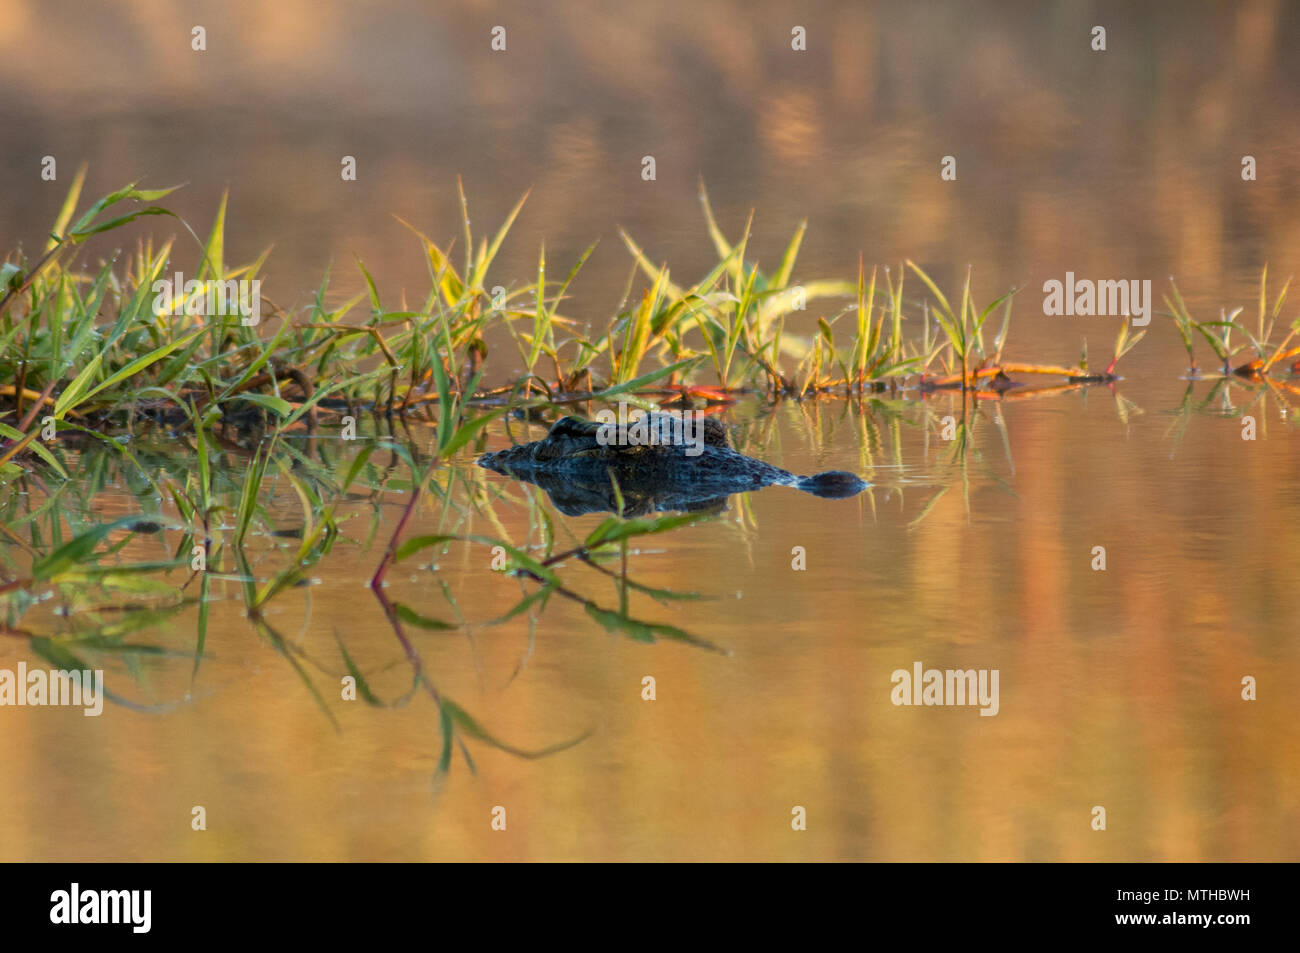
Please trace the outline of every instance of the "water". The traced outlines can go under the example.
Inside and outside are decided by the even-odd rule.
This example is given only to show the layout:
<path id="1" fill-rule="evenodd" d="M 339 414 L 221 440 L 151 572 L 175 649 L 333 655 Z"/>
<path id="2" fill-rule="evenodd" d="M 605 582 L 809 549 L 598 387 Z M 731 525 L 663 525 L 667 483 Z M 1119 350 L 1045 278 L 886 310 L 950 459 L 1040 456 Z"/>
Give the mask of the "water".
<path id="1" fill-rule="evenodd" d="M 1297 449 L 1295 428 L 1274 418 L 1264 439 L 1247 444 L 1235 419 L 1196 414 L 1179 438 L 1171 429 L 1181 383 L 1120 388 L 1143 411 L 1122 422 L 1106 389 L 980 407 L 965 465 L 941 442 L 937 421 L 961 408 L 951 396 L 903 408 L 896 445 L 888 416 L 834 402 L 733 409 L 745 450 L 797 472 L 831 467 L 864 471 L 877 486 L 854 500 L 824 500 L 780 486 L 736 498 L 716 520 L 639 542 L 629 562 L 634 581 L 708 597 L 663 605 L 633 593 L 631 616 L 678 627 L 717 644 L 727 654 L 666 642 L 649 645 L 609 635 L 578 606 L 555 596 L 536 619 L 483 628 L 533 586 L 492 572 L 487 548 L 457 545 L 433 561 L 420 555 L 394 570 L 386 595 L 454 628 L 406 632 L 437 688 L 509 745 L 537 749 L 591 732 L 577 747 L 530 762 L 468 740 L 476 775 L 458 758 L 434 794 L 439 738 L 435 704 L 421 692 L 392 711 L 340 700 L 341 642 L 384 700 L 404 695 L 413 683 L 407 657 L 366 584 L 380 553 L 365 550 L 372 506 L 354 503 L 336 551 L 309 571 L 318 584 L 276 597 L 265 618 L 297 649 L 340 727 L 336 732 L 291 667 L 249 625 L 235 583 L 215 583 L 207 657 L 190 687 L 196 607 L 127 641 L 166 645 L 177 657 L 145 659 L 134 675 L 105 654 L 110 690 L 171 710 L 146 714 L 111 705 L 98 720 L 55 709 L 7 708 L 4 856 L 67 858 L 477 858 L 1284 859 L 1295 853 L 1296 653 L 1291 633 L 1299 604 L 1292 583 L 1300 497 L 1289 477 Z M 447 530 L 529 539 L 528 489 L 472 466 L 466 455 L 451 474 L 454 505 L 423 508 L 408 536 Z M 919 661 L 927 667 L 1000 670 L 1000 712 L 893 706 L 890 673 Z M 618 607 L 615 585 L 592 570 L 566 563 L 563 578 L 608 609 Z M 602 518 L 554 515 L 558 552 Z M 292 492 L 282 481 L 267 502 L 280 525 L 301 524 Z M 404 503 L 399 492 L 381 497 L 380 546 Z M 168 549 L 158 537 L 136 537 L 134 556 L 155 559 Z M 18 639 L 4 640 L 0 668 L 31 656 Z M 1100 803 L 1111 815 L 1107 834 L 1089 830 L 1090 810 Z M 810 829 L 796 836 L 789 829 L 792 806 L 807 808 Z M 1241 701 L 1241 676 L 1259 679 L 1259 701 Z M 490 809 L 507 808 L 508 835 L 489 829 Z M 208 833 L 189 830 L 192 806 L 207 808 Z M 132 511 L 120 493 L 106 492 L 102 509 Z M 656 678 L 657 700 L 641 700 L 644 676 Z M 1106 547 L 1106 571 L 1092 570 L 1095 545 Z M 806 571 L 791 569 L 794 546 L 806 549 Z"/>
<path id="2" fill-rule="evenodd" d="M 428 550 L 393 569 L 386 594 L 451 629 L 404 628 L 431 682 L 505 744 L 535 750 L 589 734 L 571 749 L 531 761 L 467 738 L 474 774 L 457 749 L 449 775 L 433 783 L 441 747 L 437 706 L 423 690 L 391 709 L 340 700 L 341 644 L 385 702 L 412 689 L 409 658 L 367 584 L 407 498 L 401 460 L 378 451 L 391 483 L 341 506 L 344 533 L 304 586 L 275 597 L 264 614 L 324 698 L 325 715 L 292 665 L 249 620 L 238 582 L 214 580 L 204 660 L 193 675 L 197 603 L 123 637 L 173 655 L 96 654 L 113 690 L 154 712 L 110 704 L 99 719 L 60 709 L 0 709 L 0 859 L 467 859 L 1294 860 L 1300 852 L 1296 559 L 1300 542 L 1294 391 L 1244 388 L 1184 414 L 1186 358 L 1170 321 L 1158 317 L 1115 384 L 1030 399 L 976 400 L 967 452 L 942 439 L 943 416 L 963 413 L 950 393 L 863 408 L 835 400 L 766 407 L 751 397 L 725 412 L 741 450 L 796 473 L 850 469 L 876 485 L 853 500 L 824 500 L 778 486 L 736 498 L 718 519 L 634 543 L 632 580 L 708 598 L 663 604 L 633 592 L 631 616 L 680 628 L 726 651 L 611 635 L 575 602 L 554 596 L 537 616 L 484 627 L 535 586 L 494 572 L 485 546 Z M 511 45 L 494 59 L 477 5 L 366 7 L 279 4 L 269 21 L 229 2 L 187 13 L 146 1 L 134 19 L 68 4 L 9 0 L 0 28 L 4 181 L 0 225 L 5 247 L 41 243 L 78 161 L 90 161 L 87 194 L 99 195 L 143 173 L 150 185 L 190 182 L 172 204 L 203 235 L 222 189 L 232 190 L 227 258 L 245 262 L 275 243 L 264 294 L 283 305 L 304 305 L 332 262 L 340 301 L 362 287 L 351 254 L 363 257 L 389 302 L 424 298 L 425 262 L 392 211 L 444 241 L 460 234 L 454 178 L 463 173 L 476 235 L 491 231 L 529 185 L 534 192 L 494 271 L 511 288 L 534 279 L 539 242 L 561 275 L 594 237 L 603 240 L 574 287 L 570 314 L 602 325 L 622 297 L 630 262 L 614 228 L 621 224 L 680 280 L 702 275 L 714 259 L 697 202 L 701 175 L 732 238 L 757 208 L 752 257 L 772 266 L 800 219 L 810 219 L 797 277 L 852 276 L 858 263 L 917 259 L 947 288 L 972 264 L 981 302 L 1019 285 L 1009 357 L 1071 364 L 1086 337 L 1095 363 L 1111 346 L 1113 321 L 1042 316 L 1039 288 L 1050 277 L 1151 278 L 1158 296 L 1173 274 L 1198 318 L 1243 304 L 1252 322 L 1260 266 L 1270 261 L 1275 292 L 1299 259 L 1296 10 L 1283 4 L 1106 6 L 969 4 L 827 5 L 807 15 L 810 51 L 790 53 L 788 15 L 775 6 L 502 7 Z M 405 534 L 482 533 L 535 544 L 544 497 L 472 465 L 469 449 L 438 474 L 452 504 L 426 502 Z M 923 666 L 1000 670 L 1000 712 L 891 705 L 891 672 Z M 148 486 L 89 449 L 76 472 L 88 517 L 112 518 L 150 508 Z M 286 480 L 272 473 L 264 500 L 271 526 L 302 526 L 301 504 Z M 61 619 L 47 603 L 22 621 L 41 633 L 115 625 L 121 611 Z M 619 606 L 612 581 L 572 562 L 562 575 L 605 609 Z M 324 439 L 295 446 L 330 474 L 342 473 L 358 447 Z M 297 539 L 257 537 L 254 571 L 262 579 L 291 560 Z M 172 530 L 131 540 L 123 559 L 167 559 L 181 538 Z M 558 552 L 601 521 L 552 513 Z M 0 669 L 40 662 L 23 637 L 2 637 Z M 190 451 L 143 435 L 183 479 Z M 1086 49 L 1093 18 L 1109 25 L 1109 51 Z M 190 20 L 209 24 L 208 53 L 188 49 Z M 37 180 L 42 154 L 58 155 L 58 183 Z M 358 182 L 339 181 L 339 158 L 358 156 Z M 237 486 L 248 456 L 229 450 L 224 461 Z M 410 445 L 427 453 L 433 432 L 415 423 Z M 938 178 L 942 156 L 957 156 L 957 182 Z M 1243 154 L 1257 157 L 1259 180 L 1241 181 Z M 657 156 L 657 181 L 639 179 L 643 155 Z M 1258 439 L 1242 440 L 1242 411 L 1257 419 Z M 793 807 L 807 808 L 807 831 L 791 831 Z M 1258 701 L 1241 700 L 1244 676 L 1258 680 Z M 493 807 L 506 808 L 507 832 L 490 829 Z M 194 806 L 206 808 L 207 831 L 190 829 Z M 1096 805 L 1107 809 L 1107 831 L 1090 829 Z M 656 678 L 657 700 L 641 700 L 644 676 Z"/>

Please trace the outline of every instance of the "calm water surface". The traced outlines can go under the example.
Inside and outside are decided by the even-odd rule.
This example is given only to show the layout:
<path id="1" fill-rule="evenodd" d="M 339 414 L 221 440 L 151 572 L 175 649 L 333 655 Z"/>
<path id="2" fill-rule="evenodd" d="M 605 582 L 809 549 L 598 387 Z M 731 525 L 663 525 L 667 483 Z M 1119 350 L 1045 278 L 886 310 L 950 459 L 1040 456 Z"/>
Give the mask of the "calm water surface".
<path id="1" fill-rule="evenodd" d="M 107 657 L 109 687 L 134 701 L 175 706 L 156 714 L 111 705 L 98 720 L 59 710 L 9 709 L 0 754 L 9 768 L 0 782 L 5 858 L 455 858 L 1288 859 L 1300 848 L 1298 786 L 1294 561 L 1300 539 L 1300 493 L 1291 477 L 1300 434 L 1273 414 L 1256 443 L 1242 442 L 1238 420 L 1209 414 L 1177 417 L 1182 381 L 1121 386 L 1129 422 L 1107 388 L 979 406 L 965 465 L 940 438 L 938 419 L 961 406 L 951 397 L 909 402 L 897 417 L 836 402 L 731 409 L 742 448 L 799 473 L 836 467 L 864 472 L 877 486 L 855 500 L 824 500 L 779 487 L 732 498 L 727 512 L 706 523 L 642 541 L 629 560 L 634 581 L 709 597 L 665 605 L 633 595 L 632 616 L 677 626 L 726 648 L 728 655 L 676 643 L 643 644 L 605 633 L 579 606 L 556 597 L 534 620 L 482 627 L 520 597 L 521 582 L 492 572 L 486 548 L 463 546 L 400 565 L 387 592 L 426 616 L 466 623 L 441 632 L 407 628 L 437 687 L 508 744 L 535 749 L 591 732 L 577 747 L 530 762 L 470 741 L 476 774 L 459 757 L 435 793 L 432 778 L 440 750 L 436 708 L 426 695 L 391 711 L 338 700 L 339 640 L 385 699 L 410 689 L 411 666 L 366 583 L 380 553 L 366 547 L 374 508 L 358 504 L 335 552 L 312 570 L 319 584 L 278 597 L 266 618 L 304 652 L 340 726 L 336 732 L 291 668 L 247 623 L 235 583 L 216 584 L 207 657 L 190 689 L 195 612 L 132 637 L 178 651 L 130 670 Z M 453 507 L 430 501 L 408 533 L 502 531 L 518 544 L 529 538 L 531 490 L 472 466 L 469 454 L 440 477 L 454 480 Z M 889 675 L 918 661 L 935 668 L 998 668 L 1001 711 L 894 707 Z M 618 606 L 610 580 L 573 564 L 564 577 L 607 608 Z M 587 533 L 601 517 L 554 514 L 558 542 Z M 378 540 L 387 540 L 404 500 L 399 492 L 379 499 Z M 298 504 L 284 485 L 269 504 L 273 518 L 293 526 Z M 0 666 L 30 657 L 19 640 L 4 640 Z M 209 832 L 188 830 L 192 805 L 207 807 Z M 1094 804 L 1110 812 L 1105 835 L 1087 826 Z M 156 536 L 132 543 L 137 557 L 163 554 Z M 1240 701 L 1241 676 L 1259 680 L 1259 701 Z M 135 500 L 107 493 L 104 510 L 135 511 Z M 808 808 L 808 831 L 790 831 L 792 806 Z M 508 832 L 489 830 L 493 806 L 507 807 Z M 657 701 L 641 700 L 643 676 L 657 679 Z M 1107 570 L 1091 569 L 1095 545 L 1107 547 Z M 807 571 L 792 570 L 793 546 L 806 548 Z M 348 460 L 335 442 L 324 459 Z"/>

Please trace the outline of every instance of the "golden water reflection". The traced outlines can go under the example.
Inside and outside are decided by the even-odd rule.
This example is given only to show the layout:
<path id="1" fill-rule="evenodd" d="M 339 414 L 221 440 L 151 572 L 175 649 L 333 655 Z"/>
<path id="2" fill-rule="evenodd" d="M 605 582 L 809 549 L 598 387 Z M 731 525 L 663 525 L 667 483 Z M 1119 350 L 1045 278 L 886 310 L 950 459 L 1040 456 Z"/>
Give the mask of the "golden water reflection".
<path id="1" fill-rule="evenodd" d="M 1300 536 L 1295 425 L 1273 416 L 1256 443 L 1241 441 L 1239 420 L 1199 414 L 1176 440 L 1169 423 L 1185 383 L 1173 380 L 1120 385 L 1141 412 L 1123 421 L 1107 388 L 980 407 L 964 488 L 933 421 L 961 407 L 951 394 L 930 398 L 930 418 L 907 406 L 894 448 L 884 407 L 865 413 L 837 401 L 730 411 L 745 450 L 799 473 L 835 467 L 863 471 L 878 486 L 854 500 L 823 500 L 779 486 L 736 498 L 720 519 L 639 541 L 631 561 L 634 580 L 711 597 L 667 606 L 633 595 L 633 615 L 678 626 L 725 646 L 729 656 L 664 642 L 648 645 L 609 635 L 578 606 L 556 597 L 538 617 L 531 647 L 528 622 L 408 632 L 436 686 L 509 744 L 534 749 L 592 731 L 576 748 L 531 762 L 469 740 L 477 774 L 458 756 L 435 793 L 432 781 L 440 747 L 436 706 L 421 693 L 397 710 L 338 700 L 339 639 L 380 696 L 391 700 L 411 687 L 410 666 L 365 583 L 377 563 L 364 504 L 333 554 L 311 570 L 320 583 L 276 598 L 266 620 L 310 657 L 341 730 L 334 731 L 291 668 L 248 625 L 235 586 L 215 590 L 207 659 L 189 690 L 194 615 L 156 630 L 183 657 L 145 661 L 137 678 L 110 668 L 111 685 L 134 699 L 180 701 L 172 711 L 147 715 L 111 705 L 98 720 L 53 708 L 0 710 L 0 859 L 496 859 L 1289 860 L 1300 854 L 1300 751 L 1294 570 Z M 485 548 L 453 545 L 446 553 L 401 564 L 387 593 L 430 617 L 484 622 L 518 600 L 522 582 L 491 572 Z M 892 670 L 925 667 L 999 669 L 1000 713 L 981 718 L 973 708 L 905 708 L 890 704 Z M 519 544 L 530 537 L 527 489 L 471 466 L 465 455 L 458 532 L 506 533 Z M 608 579 L 568 566 L 584 593 L 613 606 L 618 598 Z M 429 501 L 409 535 L 448 530 L 448 511 Z M 0 639 L 0 667 L 33 660 L 20 639 Z M 386 541 L 404 500 L 388 493 L 376 539 Z M 271 513 L 291 524 L 298 504 L 283 486 Z M 601 518 L 553 516 L 581 539 Z M 1242 676 L 1258 679 L 1258 701 L 1241 700 Z M 190 830 L 192 806 L 206 807 L 208 830 Z M 791 831 L 793 806 L 807 808 L 808 830 Z M 1107 808 L 1107 831 L 1090 829 L 1093 806 Z M 137 505 L 107 493 L 105 516 Z M 806 548 L 807 571 L 791 570 L 793 546 Z M 1107 571 L 1091 569 L 1095 545 L 1107 547 Z M 657 700 L 641 700 L 643 676 L 657 679 Z M 506 808 L 507 831 L 491 830 L 491 810 Z M 454 612 L 440 593 L 444 581 L 458 600 Z M 139 538 L 140 558 L 163 543 Z"/>

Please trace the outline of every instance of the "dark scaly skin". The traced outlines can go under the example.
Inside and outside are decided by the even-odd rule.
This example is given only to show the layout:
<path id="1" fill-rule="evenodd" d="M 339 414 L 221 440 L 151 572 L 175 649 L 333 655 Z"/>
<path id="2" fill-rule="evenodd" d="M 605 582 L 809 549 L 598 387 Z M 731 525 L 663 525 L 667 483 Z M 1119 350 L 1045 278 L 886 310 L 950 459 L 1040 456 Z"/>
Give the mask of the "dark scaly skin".
<path id="1" fill-rule="evenodd" d="M 597 437 L 601 424 L 572 417 L 558 419 L 544 439 L 481 456 L 477 464 L 499 473 L 536 484 L 548 492 L 559 509 L 572 515 L 617 508 L 614 480 L 624 497 L 626 516 L 661 510 L 721 510 L 730 494 L 755 490 L 770 485 L 787 485 L 822 497 L 846 497 L 858 494 L 868 485 L 854 474 L 833 470 L 805 478 L 740 453 L 731 447 L 723 424 L 712 418 L 703 418 L 703 450 L 695 456 L 681 443 L 629 443 L 626 428 L 619 428 L 618 439 L 603 445 Z M 653 427 L 670 421 L 668 415 L 651 414 L 647 422 Z"/>

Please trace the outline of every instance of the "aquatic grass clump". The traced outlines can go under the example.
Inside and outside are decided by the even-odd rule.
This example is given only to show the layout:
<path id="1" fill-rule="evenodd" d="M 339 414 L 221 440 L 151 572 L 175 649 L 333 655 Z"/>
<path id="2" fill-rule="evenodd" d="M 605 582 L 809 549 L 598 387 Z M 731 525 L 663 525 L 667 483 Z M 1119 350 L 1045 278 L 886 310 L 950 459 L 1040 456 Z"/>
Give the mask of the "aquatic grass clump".
<path id="1" fill-rule="evenodd" d="M 1291 278 L 1287 279 L 1270 309 L 1268 302 L 1267 274 L 1267 265 L 1261 270 L 1257 322 L 1254 333 L 1238 317 L 1245 309 L 1241 306 L 1226 314 L 1221 310 L 1219 321 L 1197 321 L 1191 315 L 1171 278 L 1171 297 L 1165 296 L 1166 306 L 1173 317 L 1188 354 L 1190 377 L 1200 377 L 1194 347 L 1197 334 L 1208 343 L 1218 362 L 1222 375 L 1258 379 L 1269 377 L 1277 366 L 1285 367 L 1285 362 L 1300 358 L 1300 345 L 1291 346 L 1291 342 L 1300 331 L 1300 317 L 1291 324 L 1286 335 L 1279 344 L 1272 344 L 1272 337 L 1288 294 Z M 1248 349 L 1254 352 L 1255 358 L 1233 366 L 1233 362 L 1241 352 Z M 1235 344 L 1231 337 L 1235 330 L 1245 339 Z M 1295 360 L 1289 370 L 1300 371 L 1300 360 Z"/>
<path id="2" fill-rule="evenodd" d="M 702 192 L 708 230 L 720 255 L 718 265 L 689 288 L 675 285 L 666 266 L 653 266 L 628 234 L 623 239 L 650 283 L 634 306 L 612 317 L 600 335 L 578 334 L 576 320 L 562 313 L 569 287 L 593 249 L 587 249 L 559 283 L 549 280 L 544 249 L 539 258 L 535 284 L 489 296 L 489 270 L 527 198 L 523 196 L 491 239 L 475 240 L 465 224 L 465 259 L 459 269 L 445 249 L 411 226 L 429 261 L 430 291 L 418 309 L 388 309 L 363 262 L 357 261 L 365 289 L 336 308 L 327 308 L 328 274 L 311 304 L 294 315 L 274 305 L 266 322 L 205 313 L 203 303 L 223 283 L 256 281 L 267 257 L 234 269 L 224 262 L 225 198 L 197 257 L 195 290 L 157 290 L 175 245 L 141 243 L 120 274 L 111 260 L 93 274 L 66 269 L 60 261 L 66 249 L 146 215 L 173 214 L 155 203 L 172 190 L 121 189 L 95 203 L 69 227 L 84 179 L 84 169 L 67 195 L 46 254 L 32 265 L 11 253 L 2 268 L 6 293 L 0 307 L 0 369 L 11 382 L 0 387 L 5 414 L 23 422 L 21 439 L 8 434 L 3 463 L 32 444 L 30 408 L 53 419 L 56 431 L 80 425 L 93 432 L 126 427 L 141 417 L 243 424 L 255 419 L 276 430 L 317 422 L 320 413 L 369 411 L 402 416 L 454 394 L 461 406 L 592 400 L 646 393 L 659 382 L 712 399 L 760 384 L 772 393 L 805 396 L 841 386 L 857 390 L 926 369 L 949 352 L 970 364 L 988 308 L 972 328 L 964 302 L 960 319 L 954 318 L 940 294 L 947 345 L 927 340 L 920 348 L 904 341 L 903 281 L 880 290 L 886 303 L 878 305 L 875 270 L 870 284 L 827 280 L 793 284 L 794 269 L 805 226 L 800 225 L 773 274 L 745 260 L 751 229 L 734 245 L 724 237 Z M 856 295 L 856 323 L 845 349 L 837 348 L 834 324 L 852 309 L 817 321 L 818 332 L 806 340 L 786 331 L 786 320 L 812 300 Z M 498 325 L 508 332 L 528 370 L 521 378 L 493 389 L 481 389 L 487 363 L 486 333 Z M 707 361 L 717 378 L 711 385 L 699 377 Z M 146 205 L 107 218 L 131 201 Z M 354 313 L 362 301 L 369 303 L 369 316 Z"/>
<path id="3" fill-rule="evenodd" d="M 745 390 L 781 397 L 904 395 L 949 389 L 984 399 L 1017 392 L 1020 375 L 1058 377 L 1048 393 L 1117 380 L 1118 364 L 1145 335 L 1122 323 L 1106 366 L 1090 368 L 1086 348 L 1074 366 L 1009 359 L 1013 290 L 980 307 L 974 297 L 969 268 L 959 297 L 951 300 L 921 266 L 909 260 L 897 271 L 858 264 L 856 280 L 794 280 L 806 224 L 801 222 L 770 273 L 748 259 L 754 214 L 736 242 L 723 234 L 702 185 L 699 199 L 719 261 L 695 283 L 681 286 L 624 231 L 620 235 L 646 285 L 632 302 L 594 334 L 568 312 L 569 289 L 594 249 L 590 245 L 557 281 L 542 248 L 534 278 L 512 287 L 490 272 L 528 197 L 521 197 L 491 238 L 473 236 L 463 189 L 458 192 L 464 224 L 462 260 L 407 222 L 428 263 L 429 291 L 417 306 L 390 307 L 362 261 L 357 260 L 363 289 L 336 307 L 326 306 L 331 278 L 327 273 L 310 304 L 287 309 L 270 302 L 266 316 L 208 312 L 213 295 L 232 282 L 258 282 L 268 255 L 236 268 L 225 263 L 226 199 L 222 199 L 205 241 L 184 225 L 196 246 L 193 288 L 172 289 L 164 271 L 176 253 L 175 242 L 142 241 L 126 260 L 112 259 L 93 272 L 68 265 L 67 251 L 144 216 L 173 215 L 159 204 L 172 190 L 119 189 L 76 215 L 85 170 L 70 188 L 42 257 L 31 263 L 15 251 L 0 266 L 0 477 L 33 458 L 60 474 L 56 434 L 107 441 L 147 418 L 196 433 L 208 425 L 248 443 L 300 428 L 334 427 L 344 415 L 377 414 L 387 418 L 430 417 L 433 406 L 453 409 L 436 415 L 441 438 L 489 407 L 535 414 L 552 406 L 623 399 L 651 409 L 663 401 L 729 401 Z M 1290 283 L 1269 304 L 1264 269 L 1256 327 L 1239 322 L 1240 308 L 1218 321 L 1195 322 L 1174 285 L 1166 302 L 1196 372 L 1195 341 L 1208 342 L 1223 369 L 1243 378 L 1274 381 L 1300 353 L 1295 322 L 1279 344 L 1272 343 Z M 524 374 L 501 383 L 487 341 L 500 328 L 524 362 Z M 908 274 L 919 281 L 926 296 L 917 302 L 904 293 Z M 841 300 L 835 311 L 807 315 L 809 304 Z M 1249 347 L 1252 359 L 1232 366 Z"/>

